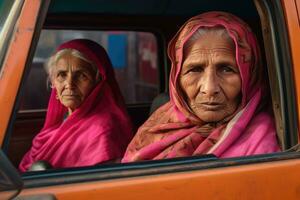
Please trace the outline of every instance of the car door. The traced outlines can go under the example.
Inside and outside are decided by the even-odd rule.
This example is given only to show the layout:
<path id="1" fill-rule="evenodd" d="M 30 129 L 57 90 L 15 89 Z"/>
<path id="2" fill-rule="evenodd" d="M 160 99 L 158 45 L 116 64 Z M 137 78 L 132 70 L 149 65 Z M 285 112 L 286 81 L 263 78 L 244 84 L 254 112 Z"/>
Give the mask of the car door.
<path id="1" fill-rule="evenodd" d="M 0 159 L 1 163 L 0 170 L 0 185 L 1 199 L 9 199 L 17 195 L 20 191 L 23 185 L 21 178 L 18 173 L 13 167 L 10 163 L 8 159 L 6 157 L 4 153 L 0 150 Z"/>
<path id="2" fill-rule="evenodd" d="M 236 158 L 219 159 L 211 155 L 121 164 L 110 164 L 79 168 L 57 169 L 41 172 L 29 172 L 22 175 L 22 181 L 24 185 L 21 192 L 18 196 L 19 199 L 60 199 L 64 200 L 75 199 L 81 200 L 88 199 L 200 199 L 299 199 L 300 156 L 298 152 L 291 151 L 271 154 Z M 298 67 L 300 60 L 298 55 L 300 47 L 299 38 L 299 14 L 296 6 L 299 1 L 256 1 L 263 25 L 263 30 L 267 33 L 264 39 L 267 51 L 267 60 L 268 66 L 274 66 L 274 70 L 268 73 L 274 78 L 273 87 L 279 91 L 278 96 L 274 95 L 274 101 L 279 104 L 278 112 L 282 127 L 283 144 L 288 148 L 298 143 L 298 120 L 299 110 L 298 103 L 300 98 L 294 94 L 299 94 L 300 87 Z M 2 65 L 0 84 L 0 104 L 1 116 L 0 133 L 3 149 L 6 149 L 6 142 L 10 134 L 17 110 L 19 90 L 22 80 L 26 75 L 24 71 L 31 61 L 33 56 L 33 51 L 37 44 L 37 38 L 41 29 L 50 1 L 27 0 L 21 3 L 20 12 L 16 18 L 15 25 L 6 49 L 5 58 Z M 9 190 L 20 190 L 22 185 L 17 174 L 10 180 L 15 180 L 14 187 L 1 189 L 0 198 L 6 199 Z M 5 175 L 9 173 L 16 174 L 16 170 L 9 164 L 4 164 L 9 165 L 4 173 Z M 8 162 L 5 157 L 0 157 L 1 165 Z"/>

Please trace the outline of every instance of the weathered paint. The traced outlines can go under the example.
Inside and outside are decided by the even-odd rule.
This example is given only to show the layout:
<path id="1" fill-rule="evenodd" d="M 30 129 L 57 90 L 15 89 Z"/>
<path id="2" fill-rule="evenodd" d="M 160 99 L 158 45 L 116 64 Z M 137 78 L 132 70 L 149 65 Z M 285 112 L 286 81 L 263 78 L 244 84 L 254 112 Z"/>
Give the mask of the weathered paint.
<path id="1" fill-rule="evenodd" d="M 9 121 L 16 97 L 19 88 L 25 65 L 33 34 L 41 2 L 40 0 L 25 0 L 21 13 L 15 27 L 13 36 L 7 52 L 5 60 L 4 60 L 2 76 L 0 80 L 0 112 L 1 110 L 0 119 L 0 144 L 2 143 L 6 132 L 7 126 Z"/>

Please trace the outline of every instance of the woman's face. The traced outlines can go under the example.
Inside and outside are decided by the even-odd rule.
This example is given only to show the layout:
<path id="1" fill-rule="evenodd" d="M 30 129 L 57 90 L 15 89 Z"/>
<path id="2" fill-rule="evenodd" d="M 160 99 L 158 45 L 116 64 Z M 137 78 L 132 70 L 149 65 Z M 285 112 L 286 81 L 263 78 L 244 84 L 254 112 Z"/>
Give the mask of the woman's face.
<path id="1" fill-rule="evenodd" d="M 92 68 L 90 64 L 79 58 L 69 55 L 65 55 L 60 58 L 57 62 L 56 66 L 54 66 L 53 74 L 51 79 L 52 84 L 55 88 L 60 102 L 71 111 L 73 111 L 80 106 L 93 89 L 95 85 L 95 76 L 93 72 L 92 73 Z"/>
<path id="2" fill-rule="evenodd" d="M 217 122 L 234 113 L 239 105 L 241 92 L 241 79 L 238 67 L 236 63 L 235 54 L 235 49 L 231 43 L 221 36 L 212 33 L 208 33 L 203 35 L 186 49 L 182 68 L 180 73 L 179 84 L 187 100 L 189 106 L 196 116 L 197 116 L 202 120 L 206 122 Z"/>

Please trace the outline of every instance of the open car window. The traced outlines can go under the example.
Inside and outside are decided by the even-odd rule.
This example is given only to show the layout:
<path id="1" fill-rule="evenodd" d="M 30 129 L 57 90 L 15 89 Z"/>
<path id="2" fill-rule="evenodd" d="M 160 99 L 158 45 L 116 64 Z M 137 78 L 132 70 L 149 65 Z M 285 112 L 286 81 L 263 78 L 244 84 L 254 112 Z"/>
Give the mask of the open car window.
<path id="1" fill-rule="evenodd" d="M 23 84 L 20 97 L 19 110 L 19 117 L 14 126 L 13 135 L 8 146 L 9 157 L 11 158 L 15 166 L 19 165 L 21 159 L 31 146 L 31 142 L 38 132 L 42 129 L 51 88 L 44 68 L 44 65 L 49 57 L 54 53 L 57 46 L 62 43 L 72 39 L 81 38 L 85 38 L 93 40 L 102 45 L 106 50 L 111 60 L 117 80 L 126 103 L 128 111 L 134 125 L 134 134 L 149 116 L 151 103 L 158 94 L 164 90 L 163 86 L 168 84 L 166 79 L 161 79 L 162 74 L 167 74 L 169 66 L 160 66 L 163 62 L 163 56 L 166 56 L 166 52 L 162 55 L 160 49 L 167 49 L 164 43 L 157 43 L 165 40 L 162 33 L 158 32 L 154 33 L 145 31 L 123 30 L 117 30 L 115 25 L 113 25 L 114 29 L 110 30 L 106 27 L 102 31 L 95 17 L 95 28 L 101 30 L 92 30 L 91 26 L 80 29 L 73 29 L 68 17 L 64 23 L 68 24 L 64 30 L 61 26 L 52 29 L 49 27 L 55 27 L 56 18 L 49 14 L 49 18 L 45 23 L 45 27 L 41 32 L 39 36 L 37 45 L 35 49 L 32 62 L 28 68 L 28 74 Z M 262 32 L 257 22 L 259 18 L 257 11 L 249 15 L 244 19 L 252 28 L 257 35 L 260 43 L 263 43 Z M 275 81 L 280 77 L 270 74 Z M 271 92 L 275 94 L 278 90 L 279 86 Z M 280 97 L 274 96 L 273 102 Z M 269 79 L 267 71 L 265 75 L 268 80 Z M 265 57 L 262 61 L 267 64 Z M 173 27 L 174 33 L 178 30 Z M 86 19 L 83 18 L 83 24 Z"/>
<path id="2" fill-rule="evenodd" d="M 64 42 L 73 39 L 83 38 L 95 41 L 102 45 L 107 51 L 112 63 L 117 81 L 127 105 L 134 104 L 151 103 L 154 97 L 158 95 L 160 87 L 159 82 L 158 58 L 157 41 L 156 37 L 152 32 L 130 31 L 97 31 L 69 30 L 48 30 L 42 30 L 27 80 L 25 84 L 20 107 L 20 112 L 39 109 L 46 109 L 51 90 L 49 81 L 47 81 L 47 74 L 44 66 L 47 60 L 55 51 L 58 46 Z"/>

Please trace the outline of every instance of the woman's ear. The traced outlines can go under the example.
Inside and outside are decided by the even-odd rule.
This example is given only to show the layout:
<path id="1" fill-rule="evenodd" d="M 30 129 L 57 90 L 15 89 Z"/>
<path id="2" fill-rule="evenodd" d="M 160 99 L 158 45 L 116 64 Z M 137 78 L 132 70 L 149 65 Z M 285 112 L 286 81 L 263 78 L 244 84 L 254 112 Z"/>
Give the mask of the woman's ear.
<path id="1" fill-rule="evenodd" d="M 52 81 L 52 78 L 49 76 L 47 79 L 47 85 L 52 89 L 56 88 L 55 87 Z"/>
<path id="2" fill-rule="evenodd" d="M 98 72 L 100 71 L 97 71 L 96 77 L 95 81 L 96 79 L 96 83 L 101 82 L 103 79 L 102 75 Z"/>

